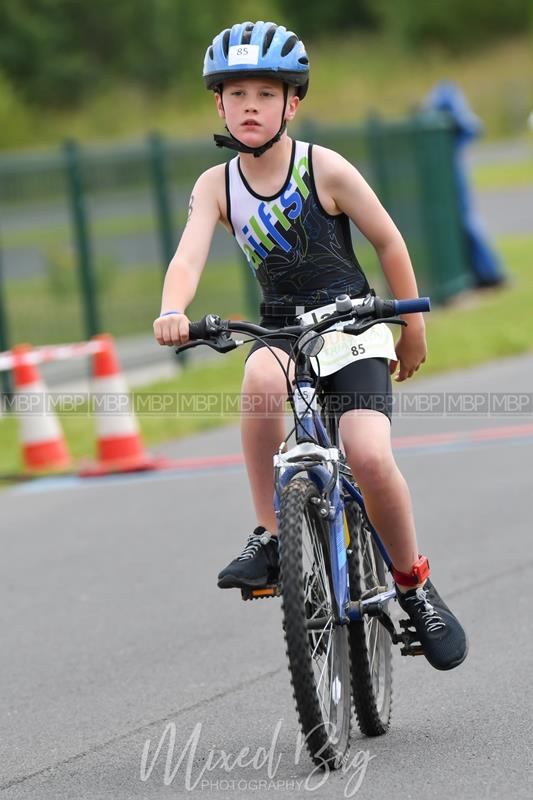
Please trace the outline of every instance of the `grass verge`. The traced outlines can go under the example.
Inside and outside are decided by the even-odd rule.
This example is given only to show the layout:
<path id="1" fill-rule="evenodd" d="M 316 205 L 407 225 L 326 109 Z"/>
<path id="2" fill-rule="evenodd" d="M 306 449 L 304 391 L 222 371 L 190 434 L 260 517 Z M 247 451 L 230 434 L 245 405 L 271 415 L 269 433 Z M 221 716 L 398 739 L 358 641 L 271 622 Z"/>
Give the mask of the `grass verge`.
<path id="1" fill-rule="evenodd" d="M 474 188 L 479 191 L 524 186 L 529 186 L 533 187 L 533 149 L 531 160 L 521 160 L 513 162 L 501 164 L 490 164 L 479 166 L 472 171 L 472 180 Z"/>
<path id="2" fill-rule="evenodd" d="M 506 288 L 486 290 L 466 295 L 447 308 L 438 309 L 430 314 L 427 322 L 429 357 L 421 374 L 437 372 L 467 367 L 493 359 L 522 353 L 533 350 L 533 327 L 529 310 L 533 301 L 533 236 L 512 236 L 499 239 L 497 248 L 505 266 L 509 281 Z"/>
<path id="3" fill-rule="evenodd" d="M 12 342 L 29 342 L 33 345 L 60 343 L 84 339 L 83 318 L 77 276 L 67 260 L 63 263 L 51 264 L 47 274 L 20 280 L 11 280 L 5 285 L 6 303 L 9 313 L 9 332 Z M 143 331 L 150 331 L 153 320 L 158 312 L 163 276 L 158 264 L 144 264 L 128 269 L 122 269 L 113 263 L 103 262 L 98 267 L 96 278 L 101 328 L 118 337 L 138 334 Z M 243 313 L 245 293 L 243 263 L 239 258 L 226 261 L 211 261 L 206 266 L 198 293 L 190 309 L 191 317 L 201 316 L 204 308 L 217 309 L 221 315 L 228 316 Z"/>

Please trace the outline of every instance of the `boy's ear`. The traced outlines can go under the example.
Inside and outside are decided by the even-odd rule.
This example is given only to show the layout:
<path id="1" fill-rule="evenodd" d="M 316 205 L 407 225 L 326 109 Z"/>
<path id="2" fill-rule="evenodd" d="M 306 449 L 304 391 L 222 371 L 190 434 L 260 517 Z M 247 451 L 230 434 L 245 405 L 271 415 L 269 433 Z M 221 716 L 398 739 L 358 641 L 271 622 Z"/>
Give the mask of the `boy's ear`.
<path id="1" fill-rule="evenodd" d="M 295 116 L 300 103 L 300 99 L 295 93 L 293 96 L 289 97 L 286 110 L 285 117 L 288 121 L 292 120 Z"/>
<path id="2" fill-rule="evenodd" d="M 225 117 L 225 113 L 223 105 L 222 98 L 221 94 L 219 92 L 215 92 L 214 94 L 215 102 L 217 109 L 218 114 L 220 118 L 224 119 Z"/>

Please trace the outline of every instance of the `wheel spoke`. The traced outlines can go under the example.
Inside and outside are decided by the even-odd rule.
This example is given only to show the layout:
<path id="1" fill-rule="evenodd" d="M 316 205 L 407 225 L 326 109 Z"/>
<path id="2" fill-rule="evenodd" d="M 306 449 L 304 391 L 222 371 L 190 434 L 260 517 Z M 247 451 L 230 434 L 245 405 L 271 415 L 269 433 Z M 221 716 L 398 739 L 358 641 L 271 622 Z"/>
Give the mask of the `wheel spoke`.
<path id="1" fill-rule="evenodd" d="M 372 620 L 372 623 L 370 627 L 370 636 L 371 642 L 373 638 L 372 652 L 370 656 L 370 665 L 371 673 L 373 673 L 377 649 L 378 636 L 379 632 L 377 628 L 381 624 L 376 620 Z"/>
<path id="2" fill-rule="evenodd" d="M 312 601 L 313 597 L 313 593 L 319 600 L 321 595 L 323 599 L 322 602 L 327 602 L 328 598 L 324 591 L 320 592 L 321 587 L 317 584 L 322 583 L 319 581 L 319 577 L 314 570 L 313 572 L 306 575 L 306 600 Z"/>
<path id="3" fill-rule="evenodd" d="M 314 659 L 316 652 L 321 641 L 329 626 L 331 630 L 331 628 L 332 618 L 330 618 L 323 629 L 322 630 L 319 635 L 312 653 L 311 656 Z"/>
<path id="4" fill-rule="evenodd" d="M 317 547 L 310 534 L 311 526 L 306 518 L 308 536 L 303 539 L 303 548 L 305 549 L 308 561 L 312 565 L 318 568 L 316 574 L 321 584 L 324 597 L 328 597 L 329 594 L 328 589 L 327 577 L 325 566 L 322 547 Z M 309 543 L 310 541 L 313 552 L 313 556 L 309 551 Z"/>
<path id="5" fill-rule="evenodd" d="M 316 606 L 316 609 L 314 613 L 307 619 L 312 620 L 322 615 L 321 612 L 329 610 L 329 603 L 324 602 L 318 606 Z"/>
<path id="6" fill-rule="evenodd" d="M 317 692 L 319 692 L 321 683 L 324 676 L 326 667 L 328 666 L 329 660 L 329 655 L 331 648 L 332 638 L 330 637 L 328 641 L 327 650 L 326 650 L 324 666 L 323 667 L 320 675 L 319 680 L 316 686 Z"/>

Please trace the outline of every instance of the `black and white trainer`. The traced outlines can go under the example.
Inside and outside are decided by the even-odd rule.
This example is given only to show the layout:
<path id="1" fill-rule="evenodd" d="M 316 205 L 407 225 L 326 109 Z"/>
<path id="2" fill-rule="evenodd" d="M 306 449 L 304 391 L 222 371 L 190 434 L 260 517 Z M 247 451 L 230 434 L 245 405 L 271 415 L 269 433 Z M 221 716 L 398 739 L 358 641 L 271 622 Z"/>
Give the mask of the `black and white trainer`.
<path id="1" fill-rule="evenodd" d="M 439 595 L 432 582 L 428 578 L 423 586 L 416 588 L 403 593 L 397 590 L 397 598 L 401 607 L 408 615 L 416 631 L 426 658 L 433 667 L 440 670 L 450 670 L 461 664 L 464 660 L 468 652 L 468 641 L 464 630 L 460 623 Z"/>
<path id="2" fill-rule="evenodd" d="M 262 526 L 258 526 L 249 537 L 242 553 L 218 574 L 218 588 L 234 588 L 251 587 L 260 588 L 277 582 L 279 573 L 278 550 L 277 538 L 271 534 Z"/>

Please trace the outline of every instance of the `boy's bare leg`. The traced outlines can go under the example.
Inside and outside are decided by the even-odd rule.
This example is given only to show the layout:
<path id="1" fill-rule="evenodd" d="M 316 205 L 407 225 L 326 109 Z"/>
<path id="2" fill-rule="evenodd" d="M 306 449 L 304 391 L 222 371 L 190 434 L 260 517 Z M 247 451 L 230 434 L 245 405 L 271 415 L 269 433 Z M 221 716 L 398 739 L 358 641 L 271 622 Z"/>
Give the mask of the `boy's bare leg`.
<path id="1" fill-rule="evenodd" d="M 341 416 L 340 432 L 348 461 L 361 487 L 370 520 L 379 532 L 396 568 L 408 573 L 419 556 L 409 488 L 393 459 L 390 436 L 390 421 L 380 412 L 353 410 Z M 285 435 L 282 398 L 286 396 L 285 382 L 279 367 L 267 349 L 260 349 L 248 359 L 241 393 L 254 400 L 255 414 L 243 414 L 241 421 L 241 438 L 250 485 L 258 523 L 273 533 L 277 533 L 277 524 L 273 507 L 273 493 L 274 489 L 272 459 Z M 277 353 L 285 365 L 289 357 L 277 348 Z M 281 398 L 273 404 L 272 397 Z M 272 414 L 273 405 L 278 413 Z"/>
<path id="2" fill-rule="evenodd" d="M 273 473 L 273 458 L 285 436 L 284 401 L 287 396 L 286 382 L 279 365 L 268 349 L 262 348 L 251 355 L 247 362 L 242 387 L 243 402 L 253 406 L 254 413 L 243 413 L 241 417 L 241 437 L 244 456 L 258 524 L 263 526 L 273 534 L 277 534 L 277 523 L 273 503 L 274 484 Z M 286 369 L 289 358 L 283 350 L 275 348 L 276 353 Z"/>
<path id="3" fill-rule="evenodd" d="M 339 427 L 347 459 L 362 491 L 369 519 L 377 530 L 396 568 L 403 572 L 409 573 L 418 557 L 417 541 L 410 494 L 407 484 L 395 462 L 392 451 L 389 420 L 383 413 L 367 410 L 351 410 L 342 415 Z"/>
<path id="4" fill-rule="evenodd" d="M 386 416 L 377 411 L 356 410 L 343 413 L 340 422 L 340 430 L 349 463 L 361 487 L 369 517 L 387 548 L 395 567 L 403 572 L 410 573 L 418 552 L 410 495 L 405 481 L 394 461 L 390 438 L 390 423 Z M 460 623 L 441 598 L 430 578 L 418 585 L 426 585 L 424 590 L 399 584 L 400 593 L 396 595 L 400 607 L 408 616 L 426 658 L 433 667 L 442 670 L 452 669 L 464 661 L 468 651 L 467 637 Z"/>

